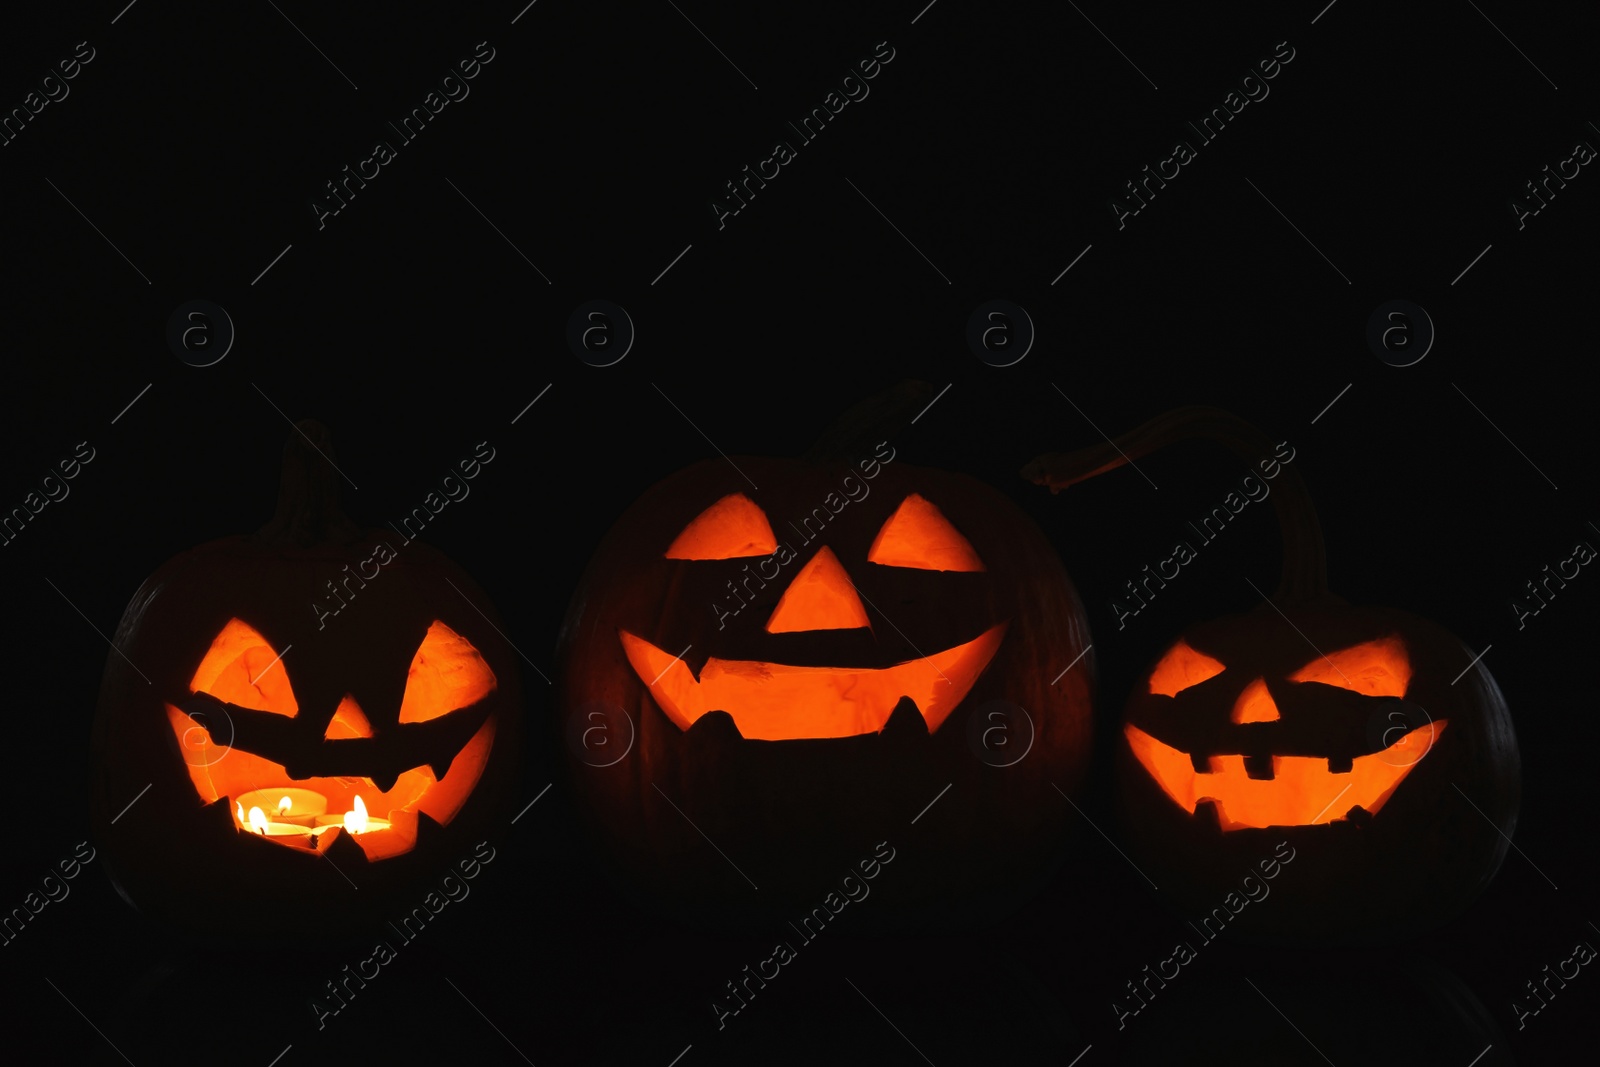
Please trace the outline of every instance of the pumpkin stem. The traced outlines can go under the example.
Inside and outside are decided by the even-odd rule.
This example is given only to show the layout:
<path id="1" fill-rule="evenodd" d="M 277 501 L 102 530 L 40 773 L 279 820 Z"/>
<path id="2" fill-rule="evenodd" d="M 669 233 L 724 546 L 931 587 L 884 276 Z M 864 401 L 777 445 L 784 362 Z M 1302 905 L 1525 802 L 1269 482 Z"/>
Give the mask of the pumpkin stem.
<path id="1" fill-rule="evenodd" d="M 274 516 L 253 535 L 256 541 L 267 544 L 303 548 L 330 541 L 345 542 L 359 539 L 361 528 L 344 514 L 338 505 L 339 475 L 334 463 L 331 431 L 316 420 L 304 419 L 295 425 L 284 446 L 278 499 Z"/>
<path id="2" fill-rule="evenodd" d="M 1275 445 L 1256 426 L 1222 409 L 1197 405 L 1176 409 L 1154 418 L 1110 442 L 1067 453 L 1050 453 L 1039 456 L 1021 470 L 1022 477 L 1049 487 L 1054 492 L 1116 468 L 1177 441 L 1199 438 L 1220 441 L 1250 465 L 1273 455 Z M 1300 604 L 1328 597 L 1324 541 L 1316 511 L 1297 468 L 1281 462 L 1272 495 L 1283 542 L 1283 559 L 1280 583 L 1272 598 L 1282 604 Z"/>
<path id="3" fill-rule="evenodd" d="M 930 383 L 907 379 L 853 406 L 836 418 L 802 457 L 806 462 L 853 461 L 871 454 L 877 444 L 890 438 L 908 426 L 935 397 L 936 391 Z"/>

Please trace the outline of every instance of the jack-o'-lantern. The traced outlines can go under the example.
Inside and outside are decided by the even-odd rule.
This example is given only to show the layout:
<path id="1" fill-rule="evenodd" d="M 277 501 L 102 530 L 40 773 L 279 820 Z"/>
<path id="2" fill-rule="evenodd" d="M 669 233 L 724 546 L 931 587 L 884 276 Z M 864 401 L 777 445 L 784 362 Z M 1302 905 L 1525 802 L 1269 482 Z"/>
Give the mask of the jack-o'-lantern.
<path id="1" fill-rule="evenodd" d="M 342 928 L 379 918 L 390 899 L 469 852 L 513 783 L 520 731 L 520 688 L 512 654 L 490 618 L 494 610 L 474 581 L 441 554 L 392 530 L 362 530 L 340 512 L 329 434 L 309 419 L 292 431 L 286 446 L 277 514 L 258 534 L 216 540 L 173 558 L 142 585 L 123 615 L 107 663 L 92 738 L 92 817 L 117 889 L 137 908 L 194 936 L 248 940 Z"/>
<path id="2" fill-rule="evenodd" d="M 1271 459 L 1272 444 L 1254 427 L 1218 409 L 1193 407 L 1159 417 L 1107 445 L 1036 459 L 1023 475 L 1057 490 L 1135 459 L 1172 441 L 1202 436 L 1220 441 L 1267 476 L 1284 538 L 1283 578 L 1272 598 L 1246 613 L 1193 626 L 1167 647 L 1135 686 L 1128 700 L 1118 752 L 1117 784 L 1123 827 L 1137 859 L 1152 879 L 1190 914 L 1205 913 L 1236 893 L 1240 879 L 1284 841 L 1297 859 L 1273 887 L 1271 904 L 1241 909 L 1227 924 L 1230 932 L 1267 938 L 1333 941 L 1416 933 L 1456 916 L 1484 888 L 1505 856 L 1518 809 L 1520 759 L 1506 703 L 1489 671 L 1458 639 L 1431 622 L 1397 609 L 1353 606 L 1328 592 L 1321 530 L 1297 469 Z"/>
<path id="3" fill-rule="evenodd" d="M 901 858 L 871 886 L 873 925 L 966 919 L 986 901 L 1008 900 L 1038 881 L 1056 860 L 1070 809 L 1052 787 L 1074 791 L 1088 756 L 1092 658 L 1081 604 L 1057 556 L 1031 520 L 998 492 L 966 475 L 906 465 L 886 437 L 929 399 L 924 387 L 907 387 L 854 409 L 805 458 L 719 457 L 692 465 L 652 487 L 615 523 L 586 570 L 561 630 L 559 687 L 575 786 L 626 886 L 676 916 L 727 926 L 805 912 L 886 839 Z"/>

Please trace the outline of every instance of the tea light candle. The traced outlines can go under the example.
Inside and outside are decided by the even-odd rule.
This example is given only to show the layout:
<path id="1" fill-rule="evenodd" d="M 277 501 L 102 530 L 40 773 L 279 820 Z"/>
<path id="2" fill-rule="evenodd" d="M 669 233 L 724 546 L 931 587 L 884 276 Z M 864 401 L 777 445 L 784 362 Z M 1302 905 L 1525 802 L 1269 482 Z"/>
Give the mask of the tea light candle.
<path id="1" fill-rule="evenodd" d="M 316 817 L 328 811 L 328 800 L 324 795 L 313 790 L 289 786 L 251 790 L 238 797 L 239 810 L 247 811 L 254 807 L 260 807 L 273 822 L 295 824 L 308 827 L 314 825 Z M 246 822 L 241 815 L 241 824 Z"/>
<path id="2" fill-rule="evenodd" d="M 353 799 L 354 809 L 341 815 L 329 813 L 318 815 L 315 821 L 318 831 L 330 826 L 341 826 L 347 833 L 358 834 L 391 828 L 391 821 L 383 818 L 370 817 L 361 796 L 357 795 Z"/>
<path id="3" fill-rule="evenodd" d="M 310 844 L 314 834 L 311 828 L 291 823 L 269 821 L 260 806 L 250 808 L 248 819 L 248 828 L 251 832 L 268 837 L 306 838 L 306 841 L 297 843 Z"/>

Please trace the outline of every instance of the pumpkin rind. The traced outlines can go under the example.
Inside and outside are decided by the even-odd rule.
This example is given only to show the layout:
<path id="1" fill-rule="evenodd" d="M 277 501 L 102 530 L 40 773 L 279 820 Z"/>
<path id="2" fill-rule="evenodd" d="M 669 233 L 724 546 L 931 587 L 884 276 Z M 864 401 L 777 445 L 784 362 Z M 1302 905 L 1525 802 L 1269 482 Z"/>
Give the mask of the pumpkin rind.
<path id="1" fill-rule="evenodd" d="M 963 475 L 885 462 L 870 480 L 839 462 L 737 457 L 733 462 L 761 488 L 758 493 L 723 459 L 700 462 L 653 487 L 620 518 L 591 561 L 567 612 L 558 651 L 560 707 L 566 720 L 593 712 L 605 717 L 619 748 L 636 731 L 628 756 L 603 767 L 600 753 L 569 748 L 573 779 L 605 850 L 642 898 L 677 915 L 725 925 L 803 915 L 884 839 L 898 852 L 893 869 L 872 883 L 869 910 L 880 924 L 966 914 L 1040 879 L 1054 860 L 1071 810 L 1051 786 L 1074 792 L 1089 756 L 1092 655 L 1061 673 L 1090 643 L 1082 606 L 1058 558 L 1037 528 L 1002 495 Z M 743 739 L 731 715 L 712 710 L 685 730 L 663 713 L 625 652 L 621 631 L 641 637 L 699 672 L 708 658 L 821 667 L 881 668 L 934 655 L 1004 624 L 998 648 L 958 707 L 935 728 L 904 703 L 878 733 L 782 740 Z M 727 582 L 745 579 L 756 559 L 696 560 L 667 558 L 666 548 L 712 503 L 736 492 L 750 493 L 797 555 L 735 612 Z M 987 570 L 932 570 L 867 562 L 875 538 L 899 505 L 915 494 L 932 503 L 968 542 Z M 870 626 L 769 632 L 765 625 L 791 582 L 826 545 L 865 602 Z M 997 699 L 1026 708 L 1034 733 L 1027 755 L 1006 768 L 981 761 L 968 742 L 973 711 Z M 838 507 L 825 524 L 800 525 L 851 473 L 870 490 Z M 949 784 L 949 792 L 913 826 L 912 819 Z"/>

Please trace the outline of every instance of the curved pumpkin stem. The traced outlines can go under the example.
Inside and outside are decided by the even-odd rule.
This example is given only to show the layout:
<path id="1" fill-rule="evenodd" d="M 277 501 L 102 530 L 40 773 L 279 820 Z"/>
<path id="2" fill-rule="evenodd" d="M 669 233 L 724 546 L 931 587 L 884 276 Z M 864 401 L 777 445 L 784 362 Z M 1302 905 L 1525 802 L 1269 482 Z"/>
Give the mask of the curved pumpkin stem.
<path id="1" fill-rule="evenodd" d="M 274 515 L 254 536 L 254 540 L 265 544 L 301 548 L 332 541 L 345 542 L 359 539 L 362 529 L 344 514 L 338 503 L 340 475 L 334 465 L 331 430 L 315 420 L 305 419 L 296 424 L 284 445 L 278 499 Z"/>
<path id="2" fill-rule="evenodd" d="M 1057 491 L 1121 466 L 1172 443 L 1197 438 L 1218 440 L 1253 467 L 1257 460 L 1273 456 L 1275 446 L 1256 426 L 1222 409 L 1196 405 L 1176 409 L 1156 417 L 1110 442 L 1067 453 L 1050 453 L 1039 456 L 1021 470 L 1023 477 Z M 1280 583 L 1272 598 L 1285 606 L 1328 598 L 1325 546 L 1316 511 L 1297 468 L 1281 463 L 1272 495 L 1283 542 L 1283 559 Z"/>
<path id="3" fill-rule="evenodd" d="M 877 443 L 892 437 L 909 425 L 936 396 L 935 388 L 927 382 L 907 379 L 854 405 L 835 419 L 801 458 L 807 462 L 852 461 L 870 454 Z"/>

